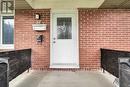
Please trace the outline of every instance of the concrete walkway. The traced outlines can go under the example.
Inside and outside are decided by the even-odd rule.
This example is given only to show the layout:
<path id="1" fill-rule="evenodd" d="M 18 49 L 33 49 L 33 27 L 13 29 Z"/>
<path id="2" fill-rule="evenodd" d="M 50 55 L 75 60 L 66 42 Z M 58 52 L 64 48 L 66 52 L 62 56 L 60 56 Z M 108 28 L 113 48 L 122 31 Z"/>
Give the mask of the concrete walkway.
<path id="1" fill-rule="evenodd" d="M 46 72 L 36 71 L 32 71 L 29 73 L 25 73 L 21 75 L 12 81 L 10 83 L 10 87 L 114 87 L 112 83 L 112 82 L 107 79 L 106 78 L 101 72 L 89 72 L 81 71 L 75 72 L 67 71 L 69 72 L 63 71 L 54 71 Z"/>

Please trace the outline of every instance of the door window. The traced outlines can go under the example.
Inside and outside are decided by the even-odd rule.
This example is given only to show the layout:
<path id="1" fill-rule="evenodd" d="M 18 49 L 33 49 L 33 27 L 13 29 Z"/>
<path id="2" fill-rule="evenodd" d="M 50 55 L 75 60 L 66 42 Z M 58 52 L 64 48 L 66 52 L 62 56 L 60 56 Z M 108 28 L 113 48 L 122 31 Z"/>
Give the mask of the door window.
<path id="1" fill-rule="evenodd" d="M 72 18 L 71 17 L 68 17 L 64 18 L 57 18 L 57 39 L 72 39 Z"/>

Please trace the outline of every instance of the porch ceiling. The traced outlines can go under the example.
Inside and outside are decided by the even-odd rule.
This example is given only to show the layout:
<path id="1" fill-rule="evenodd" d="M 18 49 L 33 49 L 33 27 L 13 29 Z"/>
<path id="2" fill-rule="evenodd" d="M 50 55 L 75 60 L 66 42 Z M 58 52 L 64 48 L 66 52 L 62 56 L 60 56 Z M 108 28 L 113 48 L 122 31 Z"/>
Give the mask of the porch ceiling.
<path id="1" fill-rule="evenodd" d="M 32 9 L 32 8 L 28 3 L 26 0 L 15 0 L 15 8 L 18 9 Z"/>
<path id="2" fill-rule="evenodd" d="M 130 9 L 130 0 L 15 0 L 15 5 L 16 9 L 40 9 L 48 8 L 55 9 L 67 9 L 82 8 L 96 8 L 111 9 Z"/>
<path id="3" fill-rule="evenodd" d="M 130 7 L 130 0 L 105 0 L 104 3 L 98 8 L 106 8 L 104 9 L 108 8 L 115 9 L 121 9 L 119 8 L 124 9 L 129 9 Z"/>
<path id="4" fill-rule="evenodd" d="M 83 8 L 99 8 L 97 7 L 101 6 L 101 4 L 105 1 L 103 0 L 25 0 L 35 9 L 42 9 L 46 8 L 57 9 L 68 9 Z"/>

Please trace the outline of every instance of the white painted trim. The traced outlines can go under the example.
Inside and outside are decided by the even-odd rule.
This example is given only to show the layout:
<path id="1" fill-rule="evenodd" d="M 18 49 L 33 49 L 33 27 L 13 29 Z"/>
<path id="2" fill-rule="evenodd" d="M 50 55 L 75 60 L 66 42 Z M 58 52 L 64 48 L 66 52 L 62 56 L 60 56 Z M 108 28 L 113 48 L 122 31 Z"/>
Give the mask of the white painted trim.
<path id="1" fill-rule="evenodd" d="M 0 45 L 0 49 L 14 49 L 14 45 L 6 44 L 8 45 Z"/>
<path id="2" fill-rule="evenodd" d="M 2 28 L 2 22 L 3 16 L 8 16 L 6 15 L 2 15 L 0 18 L 0 24 L 1 22 L 0 31 L 0 49 L 14 49 L 14 44 L 2 44 L 2 35 L 3 37 Z M 13 15 L 7 15 L 10 16 L 15 16 Z"/>
<path id="3" fill-rule="evenodd" d="M 64 68 L 68 68 L 67 66 L 61 65 L 60 66 L 56 65 L 51 65 L 50 68 L 61 68 L 61 66 L 64 70 Z M 74 66 L 69 66 L 69 68 L 76 68 L 78 69 L 79 68 L 78 64 L 76 67 L 76 65 Z"/>
<path id="4" fill-rule="evenodd" d="M 77 58 L 77 63 L 80 69 L 80 64 L 79 57 L 80 59 L 79 54 L 79 18 L 78 13 L 78 9 L 77 9 L 76 13 L 77 23 L 76 21 L 77 25 L 76 23 L 77 27 L 77 50 L 78 48 L 77 52 L 77 56 L 78 60 Z"/>
<path id="5" fill-rule="evenodd" d="M 52 39 L 53 37 L 52 36 L 54 35 L 52 33 L 53 32 L 53 14 L 55 14 L 55 13 L 61 13 L 61 14 L 71 14 L 72 13 L 75 14 L 76 20 L 78 21 L 76 23 L 77 26 L 76 27 L 77 29 L 76 30 L 77 30 L 77 54 L 76 55 L 77 55 L 77 63 L 76 64 L 77 64 L 77 66 L 73 66 L 72 67 L 70 66 L 70 68 L 80 68 L 80 65 L 79 65 L 79 22 L 78 22 L 79 20 L 78 20 L 78 9 L 74 9 L 74 10 L 56 10 L 56 9 L 51 10 L 51 12 L 50 12 L 51 14 L 50 14 L 50 68 L 61 68 L 61 67 L 58 66 L 52 66 L 52 64 L 53 62 L 52 61 L 53 61 L 53 56 L 52 56 L 53 50 L 52 50 L 52 41 L 53 39 Z M 66 68 L 65 66 L 62 66 L 62 68 Z M 67 68 L 68 68 L 68 67 Z"/>
<path id="6" fill-rule="evenodd" d="M 52 37 L 53 39 L 52 35 L 53 29 L 52 31 L 53 27 L 53 18 L 52 20 L 53 16 L 53 13 L 51 9 L 50 16 L 50 66 L 49 66 L 51 69 L 52 61 L 52 52 L 53 54 L 52 49 Z"/>
<path id="7" fill-rule="evenodd" d="M 73 9 L 72 11 L 72 9 L 68 10 L 69 9 L 65 10 L 67 9 L 51 9 L 51 14 L 56 14 L 54 13 L 58 14 L 56 13 L 67 14 L 71 14 L 72 13 L 73 14 L 78 12 L 78 10 L 77 9 Z"/>
<path id="8" fill-rule="evenodd" d="M 2 44 L 2 19 L 3 17 L 1 15 L 0 20 L 1 25 L 0 28 L 0 45 L 3 45 Z M 0 47 L 1 47 L 2 46 L 0 46 Z"/>
<path id="9" fill-rule="evenodd" d="M 16 14 L 0 14 L 0 16 L 14 16 Z"/>

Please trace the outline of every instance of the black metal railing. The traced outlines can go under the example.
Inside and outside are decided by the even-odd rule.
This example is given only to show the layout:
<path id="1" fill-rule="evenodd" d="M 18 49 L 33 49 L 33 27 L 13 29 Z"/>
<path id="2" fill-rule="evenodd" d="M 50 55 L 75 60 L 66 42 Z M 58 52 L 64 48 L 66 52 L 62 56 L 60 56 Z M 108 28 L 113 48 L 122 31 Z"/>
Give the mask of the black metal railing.
<path id="1" fill-rule="evenodd" d="M 130 52 L 124 51 L 113 50 L 107 49 L 101 49 L 101 66 L 102 68 L 110 73 L 118 78 L 119 78 L 119 58 L 123 58 L 130 57 Z"/>
<path id="2" fill-rule="evenodd" d="M 26 71 L 27 70 L 31 67 L 31 49 L 25 49 L 21 50 L 17 50 L 11 51 L 0 52 L 0 68 L 5 70 L 3 72 L 3 70 L 1 71 L 0 69 L 0 79 L 2 78 L 4 80 L 0 80 L 0 86 L 1 87 L 1 85 L 3 85 L 2 87 L 8 87 L 8 82 L 15 78 L 19 75 Z M 6 64 L 7 67 L 6 68 L 2 67 L 4 62 L 5 65 Z"/>

